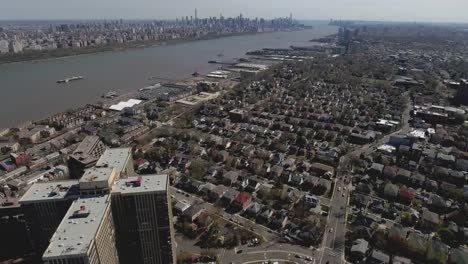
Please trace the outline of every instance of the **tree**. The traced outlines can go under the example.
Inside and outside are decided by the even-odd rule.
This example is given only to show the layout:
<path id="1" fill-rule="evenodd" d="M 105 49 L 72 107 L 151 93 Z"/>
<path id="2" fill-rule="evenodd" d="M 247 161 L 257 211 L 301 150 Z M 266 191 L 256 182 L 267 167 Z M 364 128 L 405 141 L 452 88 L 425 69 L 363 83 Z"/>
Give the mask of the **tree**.
<path id="1" fill-rule="evenodd" d="M 422 207 L 422 201 L 419 199 L 414 199 L 412 203 L 414 209 L 415 208 L 416 210 L 420 210 Z"/>
<path id="2" fill-rule="evenodd" d="M 192 177 L 200 180 L 201 179 L 206 175 L 207 169 L 207 165 L 205 161 L 199 158 L 197 158 L 190 163 L 189 170 L 190 174 Z"/>
<path id="3" fill-rule="evenodd" d="M 303 136 L 298 136 L 296 141 L 296 145 L 299 147 L 303 148 L 306 147 L 307 143 L 308 143 L 306 138 Z"/>
<path id="4" fill-rule="evenodd" d="M 320 184 L 316 186 L 312 189 L 312 193 L 316 195 L 319 195 L 320 196 L 325 194 L 327 190 L 327 187 L 323 185 Z"/>
<path id="5" fill-rule="evenodd" d="M 453 245 L 455 240 L 456 240 L 456 236 L 452 231 L 447 228 L 441 228 L 438 232 L 441 239 L 444 243 L 451 245 Z"/>
<path id="6" fill-rule="evenodd" d="M 240 240 L 237 234 L 233 234 L 230 238 L 226 240 L 224 246 L 228 248 L 233 248 L 239 246 L 240 242 Z"/>
<path id="7" fill-rule="evenodd" d="M 401 216 L 401 220 L 402 224 L 407 225 L 412 225 L 413 220 L 412 219 L 411 214 L 408 212 L 402 212 Z"/>
<path id="8" fill-rule="evenodd" d="M 169 105 L 167 102 L 163 101 L 159 101 L 156 103 L 158 107 L 167 108 Z"/>

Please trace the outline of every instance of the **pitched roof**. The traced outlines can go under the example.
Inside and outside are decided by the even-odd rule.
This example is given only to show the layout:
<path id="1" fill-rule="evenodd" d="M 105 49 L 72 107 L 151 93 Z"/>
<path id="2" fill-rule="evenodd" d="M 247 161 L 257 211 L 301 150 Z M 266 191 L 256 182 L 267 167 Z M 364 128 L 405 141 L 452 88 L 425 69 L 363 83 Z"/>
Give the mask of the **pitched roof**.
<path id="1" fill-rule="evenodd" d="M 399 256 L 394 256 L 393 258 L 393 262 L 391 263 L 396 264 L 410 264 L 412 263 L 411 259 L 406 258 Z"/>
<path id="2" fill-rule="evenodd" d="M 452 252 L 450 258 L 450 264 L 464 264 L 468 263 L 468 249 L 456 248 L 451 250 L 453 251 Z"/>
<path id="3" fill-rule="evenodd" d="M 427 240 L 426 239 L 423 235 L 416 233 L 413 232 L 409 234 L 408 239 L 408 245 L 412 250 L 423 251 L 426 249 L 426 244 Z"/>
<path id="4" fill-rule="evenodd" d="M 369 248 L 369 242 L 363 239 L 358 239 L 354 241 L 352 246 L 351 248 L 351 252 L 355 252 L 363 254 L 366 254 Z"/>
<path id="5" fill-rule="evenodd" d="M 427 209 L 423 209 L 423 213 L 422 216 L 423 220 L 427 221 L 434 224 L 439 224 L 440 222 L 440 218 L 438 214 L 430 211 Z"/>
<path id="6" fill-rule="evenodd" d="M 413 188 L 409 188 L 403 185 L 403 186 L 400 187 L 399 194 L 402 197 L 408 200 L 413 200 L 416 194 L 416 192 Z"/>
<path id="7" fill-rule="evenodd" d="M 388 263 L 390 262 L 390 258 L 389 255 L 386 254 L 381 251 L 375 250 L 373 250 L 371 255 L 370 257 L 375 260 L 377 260 L 381 263 Z"/>
<path id="8" fill-rule="evenodd" d="M 316 163 L 312 163 L 311 166 L 312 169 L 316 169 L 322 171 L 331 172 L 333 173 L 335 169 L 331 166 L 320 163 L 314 162 Z"/>
<path id="9" fill-rule="evenodd" d="M 388 237 L 390 238 L 397 239 L 406 239 L 407 234 L 408 232 L 408 228 L 401 226 L 403 225 L 397 224 L 395 224 L 390 228 Z"/>
<path id="10" fill-rule="evenodd" d="M 246 192 L 241 192 L 243 193 L 238 194 L 234 201 L 240 204 L 243 204 L 247 202 L 251 199 L 251 195 L 250 194 Z"/>

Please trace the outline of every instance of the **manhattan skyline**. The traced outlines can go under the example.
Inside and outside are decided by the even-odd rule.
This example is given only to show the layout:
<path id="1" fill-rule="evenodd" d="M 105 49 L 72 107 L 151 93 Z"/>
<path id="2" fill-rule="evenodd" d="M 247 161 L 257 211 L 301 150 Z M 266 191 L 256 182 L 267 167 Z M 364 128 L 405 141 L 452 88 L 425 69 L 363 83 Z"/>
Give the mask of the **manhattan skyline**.
<path id="1" fill-rule="evenodd" d="M 28 0 L 22 1 L 4 2 L 0 11 L 1 20 L 26 20 L 45 19 L 49 20 L 100 19 L 172 19 L 194 14 L 194 9 L 197 8 L 199 17 L 226 16 L 236 16 L 241 13 L 246 17 L 261 17 L 268 18 L 283 17 L 292 13 L 294 18 L 304 20 L 326 20 L 330 19 L 388 21 L 435 22 L 468 22 L 465 12 L 468 8 L 468 2 L 459 0 L 440 1 L 436 0 L 411 0 L 407 1 L 401 0 L 386 0 L 382 1 L 358 0 L 307 1 L 303 0 L 292 0 L 287 2 L 260 0 L 251 1 L 243 0 L 232 2 L 225 1 L 203 0 L 189 2 L 181 0 L 168 1 L 154 0 L 119 1 L 102 0 L 98 2 L 87 0 L 72 2 L 66 2 L 55 0 L 45 0 L 40 2 Z"/>

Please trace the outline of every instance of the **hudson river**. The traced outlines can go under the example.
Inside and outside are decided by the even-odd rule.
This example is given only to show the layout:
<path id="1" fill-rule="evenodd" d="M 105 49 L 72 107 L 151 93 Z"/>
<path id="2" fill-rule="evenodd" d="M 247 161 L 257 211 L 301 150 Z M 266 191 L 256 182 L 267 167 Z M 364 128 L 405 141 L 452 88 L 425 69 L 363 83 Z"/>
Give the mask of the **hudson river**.
<path id="1" fill-rule="evenodd" d="M 292 32 L 280 32 L 229 37 L 169 45 L 94 54 L 35 62 L 28 62 L 0 65 L 0 128 L 5 127 L 15 126 L 29 120 L 41 119 L 58 112 L 84 105 L 98 100 L 102 94 L 112 89 L 120 93 L 124 93 L 136 90 L 152 83 L 148 78 L 154 76 L 170 79 L 181 79 L 188 78 L 195 71 L 206 73 L 211 70 L 217 69 L 218 65 L 208 64 L 208 60 L 220 60 L 217 56 L 220 52 L 224 53 L 223 61 L 231 61 L 235 58 L 244 57 L 246 52 L 263 48 L 286 48 L 292 45 L 310 46 L 309 40 L 331 34 L 336 33 L 337 27 L 328 26 L 326 22 L 311 22 L 315 29 Z M 86 79 L 66 84 L 56 84 L 57 80 L 78 75 L 82 75 Z"/>

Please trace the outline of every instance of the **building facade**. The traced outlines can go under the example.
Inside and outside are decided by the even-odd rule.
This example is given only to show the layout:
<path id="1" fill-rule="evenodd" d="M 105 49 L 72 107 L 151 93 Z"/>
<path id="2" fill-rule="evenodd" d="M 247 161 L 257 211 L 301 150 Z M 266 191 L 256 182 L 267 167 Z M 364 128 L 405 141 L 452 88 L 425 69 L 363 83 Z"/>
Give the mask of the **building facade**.
<path id="1" fill-rule="evenodd" d="M 82 197 L 101 196 L 99 195 L 109 194 L 113 184 L 117 180 L 119 175 L 114 168 L 103 167 L 101 168 L 92 168 L 85 170 L 84 174 L 79 181 L 80 193 Z"/>
<path id="2" fill-rule="evenodd" d="M 456 103 L 464 105 L 468 105 L 468 80 L 462 80 L 461 79 L 460 84 L 454 99 Z"/>
<path id="3" fill-rule="evenodd" d="M 51 239 L 50 243 L 43 256 L 43 262 L 46 264 L 67 264 L 75 263 L 86 264 L 119 263 L 115 242 L 115 234 L 109 195 L 89 198 L 80 198 L 73 203 Z"/>
<path id="4" fill-rule="evenodd" d="M 70 170 L 70 176 L 75 179 L 79 178 L 84 174 L 85 169 L 93 167 L 96 163 L 105 150 L 105 145 L 100 141 L 99 137 L 95 136 L 87 136 L 80 144 L 77 148 L 69 157 L 68 162 L 68 166 Z"/>
<path id="5" fill-rule="evenodd" d="M 56 230 L 65 215 L 71 204 L 79 195 L 78 181 L 63 181 L 61 182 L 51 182 L 37 183 L 32 186 L 19 201 L 25 218 L 28 235 L 36 260 L 40 259 L 43 253 L 49 244 L 50 239 Z"/>
<path id="6" fill-rule="evenodd" d="M 124 264 L 131 263 L 158 264 L 176 263 L 176 258 L 174 248 L 174 232 L 172 222 L 172 211 L 170 203 L 170 197 L 168 193 L 168 175 L 146 175 L 144 176 L 138 176 L 120 180 L 114 185 L 112 193 L 112 209 L 116 231 L 116 238 L 119 255 L 120 263 Z"/>

